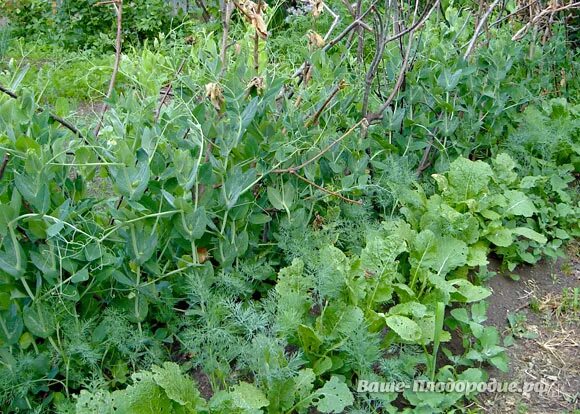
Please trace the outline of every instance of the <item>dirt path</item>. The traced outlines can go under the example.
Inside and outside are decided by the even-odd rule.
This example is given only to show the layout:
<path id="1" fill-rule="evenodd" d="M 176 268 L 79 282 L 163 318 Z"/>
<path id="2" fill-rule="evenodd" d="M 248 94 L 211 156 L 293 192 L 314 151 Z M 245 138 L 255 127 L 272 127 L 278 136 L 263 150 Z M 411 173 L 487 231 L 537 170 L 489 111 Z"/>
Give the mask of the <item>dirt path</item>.
<path id="1" fill-rule="evenodd" d="M 507 347 L 510 359 L 509 372 L 503 373 L 495 369 L 488 370 L 490 377 L 502 381 L 532 382 L 544 384 L 549 391 L 543 394 L 533 393 L 525 394 L 496 393 L 480 395 L 478 404 L 482 413 L 579 413 L 580 401 L 580 245 L 576 243 L 569 248 L 569 259 L 562 259 L 555 262 L 541 262 L 534 266 L 521 267 L 512 272 L 521 278 L 516 282 L 507 275 L 499 273 L 490 280 L 488 286 L 495 292 L 489 299 L 488 324 L 496 326 L 509 346 L 510 336 L 514 338 L 513 345 Z"/>

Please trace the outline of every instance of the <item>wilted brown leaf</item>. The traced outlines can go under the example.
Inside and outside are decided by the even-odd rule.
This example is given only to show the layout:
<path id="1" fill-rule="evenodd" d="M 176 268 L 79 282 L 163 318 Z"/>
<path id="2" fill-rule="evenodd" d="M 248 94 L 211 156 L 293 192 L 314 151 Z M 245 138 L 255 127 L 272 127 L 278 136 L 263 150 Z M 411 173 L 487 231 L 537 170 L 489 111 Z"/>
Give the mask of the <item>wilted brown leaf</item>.
<path id="1" fill-rule="evenodd" d="M 259 36 L 265 39 L 268 37 L 267 28 L 263 16 L 263 11 L 262 7 L 259 7 L 258 4 L 251 0 L 240 1 L 239 6 L 245 16 L 250 22 L 250 23 L 255 29 Z"/>
<path id="2" fill-rule="evenodd" d="M 265 23 L 261 14 L 255 14 L 252 19 L 252 24 L 256 30 L 259 35 L 265 40 L 268 36 L 267 29 Z"/>
<path id="3" fill-rule="evenodd" d="M 321 48 L 325 46 L 325 42 L 322 36 L 316 32 L 315 31 L 311 31 L 306 35 L 308 36 L 309 44 L 312 48 Z"/>
<path id="4" fill-rule="evenodd" d="M 265 88 L 264 79 L 265 78 L 256 76 L 251 79 L 247 86 L 247 89 L 251 89 L 255 88 L 255 90 L 259 93 L 261 93 Z"/>
<path id="5" fill-rule="evenodd" d="M 319 17 L 322 13 L 324 8 L 324 4 L 323 0 L 310 0 L 310 1 L 312 8 L 312 15 L 315 17 Z"/>
<path id="6" fill-rule="evenodd" d="M 202 264 L 208 260 L 210 256 L 208 251 L 207 248 L 202 247 L 198 247 L 197 250 L 198 261 L 201 265 Z"/>
<path id="7" fill-rule="evenodd" d="M 223 91 L 219 84 L 211 82 L 205 85 L 206 97 L 210 99 L 210 101 L 216 110 L 220 112 L 224 102 Z"/>

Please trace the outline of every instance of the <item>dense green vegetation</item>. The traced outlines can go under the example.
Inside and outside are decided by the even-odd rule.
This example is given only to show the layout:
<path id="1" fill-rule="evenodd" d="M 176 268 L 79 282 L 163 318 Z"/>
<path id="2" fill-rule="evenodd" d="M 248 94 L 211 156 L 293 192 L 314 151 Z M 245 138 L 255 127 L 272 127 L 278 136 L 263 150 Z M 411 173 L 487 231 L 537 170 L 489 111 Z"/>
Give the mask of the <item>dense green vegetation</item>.
<path id="1" fill-rule="evenodd" d="M 10 1 L 0 8 L 10 20 L 0 36 L 0 84 L 16 96 L 0 95 L 0 405 L 7 412 L 112 413 L 308 413 L 460 412 L 477 395 L 454 393 L 355 393 L 357 380 L 408 381 L 414 379 L 483 381 L 487 365 L 506 370 L 508 362 L 499 332 L 485 324 L 489 254 L 500 257 L 507 269 L 563 255 L 566 243 L 578 236 L 579 198 L 574 180 L 580 168 L 579 76 L 572 21 L 556 12 L 549 26 L 533 23 L 521 38 L 511 39 L 526 23 L 512 1 L 496 8 L 467 1 L 399 5 L 401 27 L 416 28 L 392 41 L 392 3 L 361 3 L 369 31 L 328 43 L 354 20 L 341 2 L 327 3 L 342 18 L 324 41 L 334 19 L 319 1 L 302 15 L 286 3 L 268 4 L 264 11 L 253 2 L 198 5 L 190 15 L 173 15 L 163 0 L 123 4 L 123 51 L 112 95 L 105 97 L 115 62 L 115 5 L 69 0 L 54 12 L 47 0 Z M 447 345 L 460 332 L 461 352 Z M 475 21 L 488 21 L 480 34 Z"/>

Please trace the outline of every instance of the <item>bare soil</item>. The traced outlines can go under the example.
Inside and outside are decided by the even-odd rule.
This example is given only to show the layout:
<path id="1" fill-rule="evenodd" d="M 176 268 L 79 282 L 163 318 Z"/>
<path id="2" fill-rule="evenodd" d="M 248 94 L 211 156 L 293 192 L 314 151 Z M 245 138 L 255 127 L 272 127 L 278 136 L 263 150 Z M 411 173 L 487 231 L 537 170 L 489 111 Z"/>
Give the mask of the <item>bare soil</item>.
<path id="1" fill-rule="evenodd" d="M 574 305 L 573 288 L 580 288 L 580 245 L 574 242 L 568 251 L 569 257 L 555 262 L 544 261 L 532 266 L 523 266 L 512 272 L 500 272 L 489 281 L 488 285 L 494 292 L 489 299 L 488 318 L 487 324 L 496 326 L 504 338 L 510 335 L 515 337 L 514 344 L 506 348 L 510 358 L 509 371 L 504 373 L 494 368 L 488 370 L 490 377 L 502 381 L 530 382 L 546 384 L 547 393 L 492 393 L 480 395 L 476 405 L 479 412 L 488 413 L 580 413 L 580 313 L 578 292 Z M 514 326 L 508 322 L 508 316 L 517 312 L 519 322 Z M 516 281 L 508 276 L 516 273 L 521 279 Z M 499 268 L 498 263 L 492 263 L 492 267 Z"/>

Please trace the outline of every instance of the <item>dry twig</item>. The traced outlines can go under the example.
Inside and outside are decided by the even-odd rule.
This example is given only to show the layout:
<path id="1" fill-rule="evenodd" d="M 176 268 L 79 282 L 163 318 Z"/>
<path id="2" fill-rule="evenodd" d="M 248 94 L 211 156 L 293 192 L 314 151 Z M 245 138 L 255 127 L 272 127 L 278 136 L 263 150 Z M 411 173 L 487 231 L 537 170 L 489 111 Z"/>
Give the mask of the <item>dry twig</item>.
<path id="1" fill-rule="evenodd" d="M 378 2 L 378 0 L 375 0 L 367 10 L 358 17 L 338 35 L 333 39 L 329 42 L 326 45 L 322 50 L 327 51 L 339 42 L 348 34 L 354 29 L 360 26 L 364 27 L 366 26 L 370 31 L 371 29 L 362 21 L 373 9 L 374 11 L 374 7 Z"/>
<path id="2" fill-rule="evenodd" d="M 120 66 L 122 47 L 122 24 L 123 0 L 113 0 L 109 1 L 105 1 L 96 3 L 97 6 L 110 4 L 114 5 L 117 17 L 117 25 L 115 49 L 115 61 L 108 89 L 106 96 L 106 100 L 110 99 L 114 90 L 115 85 Z M 100 117 L 94 132 L 95 137 L 98 137 L 102 126 L 105 114 L 108 109 L 108 104 L 105 102 L 102 107 Z"/>
<path id="3" fill-rule="evenodd" d="M 529 28 L 548 15 L 553 18 L 554 14 L 561 11 L 577 8 L 580 8 L 580 2 L 575 2 L 560 7 L 556 7 L 556 4 L 551 4 L 534 17 L 530 19 L 530 21 L 517 32 L 512 38 L 513 41 L 519 40 L 528 32 Z"/>
<path id="4" fill-rule="evenodd" d="M 366 125 L 366 120 L 363 118 L 356 123 L 348 130 L 341 136 L 335 140 L 330 144 L 318 153 L 313 157 L 308 160 L 297 166 L 283 169 L 277 169 L 271 171 L 274 173 L 289 173 L 301 170 L 308 165 L 317 160 L 334 147 L 335 145 L 343 140 L 352 133 L 355 129 L 361 125 Z"/>
<path id="5" fill-rule="evenodd" d="M 409 28 L 401 31 L 393 36 L 383 40 L 385 46 L 389 42 L 400 38 L 405 34 L 409 33 L 410 35 L 406 50 L 398 77 L 394 87 L 387 99 L 381 106 L 377 112 L 369 114 L 365 116 L 369 124 L 377 120 L 381 119 L 384 112 L 391 104 L 398 93 L 403 83 L 408 69 L 410 53 L 412 48 L 413 40 L 412 36 L 426 21 L 431 14 L 437 7 L 440 0 L 435 0 L 432 6 L 426 10 L 420 18 L 416 20 L 418 1 L 416 2 L 413 20 L 413 22 Z"/>
<path id="6" fill-rule="evenodd" d="M 480 19 L 472 38 L 465 53 L 463 57 L 464 60 L 467 60 L 474 49 L 475 48 L 475 44 L 478 38 L 485 23 L 495 7 L 496 7 L 500 0 L 495 0 L 490 6 L 485 13 Z"/>
<path id="7" fill-rule="evenodd" d="M 234 9 L 234 6 L 232 2 L 228 0 L 220 0 L 220 7 L 222 19 L 222 37 L 220 53 L 221 68 L 220 75 L 224 74 L 227 68 L 227 56 L 228 42 L 229 28 L 231 20 L 232 13 Z"/>
<path id="8" fill-rule="evenodd" d="M 60 117 L 54 114 L 49 112 L 48 116 L 52 120 L 58 123 L 75 134 L 77 136 L 81 138 L 88 144 L 85 139 L 85 138 L 79 129 L 67 121 Z M 14 99 L 18 99 L 18 95 L 11 91 L 7 88 L 1 85 L 0 86 L 0 92 L 2 92 Z M 40 108 L 36 111 L 40 112 L 44 112 L 46 109 Z"/>
<path id="9" fill-rule="evenodd" d="M 337 192 L 329 190 L 319 185 L 303 176 L 299 174 L 294 170 L 288 172 L 301 180 L 318 189 L 326 193 L 337 197 L 343 200 L 352 204 L 363 205 L 362 201 L 358 200 L 354 200 L 346 197 Z"/>
<path id="10" fill-rule="evenodd" d="M 155 122 L 158 122 L 161 112 L 162 108 L 164 105 L 167 99 L 173 88 L 171 82 L 170 82 L 165 90 L 165 91 L 156 110 L 154 118 Z M 183 70 L 186 61 L 185 57 L 180 64 L 175 74 L 175 78 L 176 78 L 180 75 Z"/>
<path id="11" fill-rule="evenodd" d="M 305 122 L 305 126 L 308 127 L 317 124 L 320 116 L 325 109 L 336 95 L 337 95 L 339 91 L 345 88 L 346 84 L 345 80 L 338 81 L 338 83 L 324 102 L 318 110 L 314 113 L 310 119 Z"/>
<path id="12" fill-rule="evenodd" d="M 1 164 L 0 165 L 0 180 L 2 179 L 7 165 L 9 161 L 10 157 L 9 153 L 5 153 Z"/>

